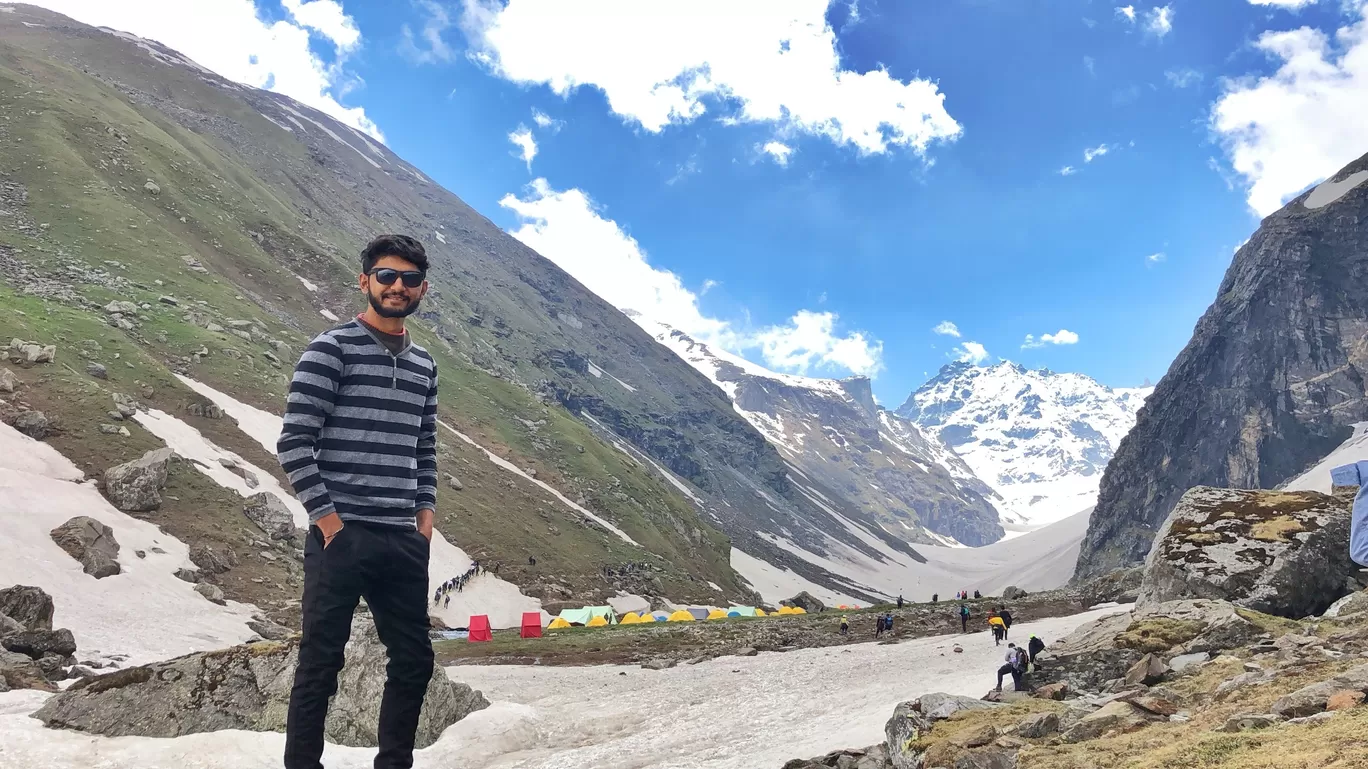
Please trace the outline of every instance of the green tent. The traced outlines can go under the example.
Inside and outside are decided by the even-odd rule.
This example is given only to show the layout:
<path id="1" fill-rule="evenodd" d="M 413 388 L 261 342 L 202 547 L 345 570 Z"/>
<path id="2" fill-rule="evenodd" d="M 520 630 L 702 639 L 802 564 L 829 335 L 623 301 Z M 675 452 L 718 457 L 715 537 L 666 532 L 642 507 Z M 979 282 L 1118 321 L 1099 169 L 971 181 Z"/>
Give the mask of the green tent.
<path id="1" fill-rule="evenodd" d="M 755 607 L 747 606 L 732 606 L 726 610 L 729 616 L 735 613 L 743 617 L 752 617 L 756 616 L 756 612 Z"/>
<path id="2" fill-rule="evenodd" d="M 590 606 L 577 609 L 564 609 L 557 615 L 573 625 L 586 626 L 593 617 L 602 616 L 611 624 L 616 624 L 617 620 L 615 612 L 611 606 Z"/>

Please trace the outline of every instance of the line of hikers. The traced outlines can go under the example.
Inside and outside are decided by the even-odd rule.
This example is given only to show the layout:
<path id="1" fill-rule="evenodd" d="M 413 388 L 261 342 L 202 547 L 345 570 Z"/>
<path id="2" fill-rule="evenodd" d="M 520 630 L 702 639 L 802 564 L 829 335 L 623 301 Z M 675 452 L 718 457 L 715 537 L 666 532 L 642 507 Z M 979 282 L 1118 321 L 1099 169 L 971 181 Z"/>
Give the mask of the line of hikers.
<path id="1" fill-rule="evenodd" d="M 876 630 L 875 637 L 878 638 L 887 633 L 891 633 L 893 629 L 894 619 L 892 612 L 887 612 L 876 616 Z M 839 629 L 840 634 L 844 636 L 849 635 L 850 625 L 848 616 L 843 614 L 840 618 Z"/>
<path id="2" fill-rule="evenodd" d="M 452 591 L 461 592 L 468 583 L 476 576 L 483 573 L 498 573 L 498 563 L 494 564 L 492 568 L 481 564 L 478 560 L 472 562 L 471 566 L 462 574 L 451 578 L 443 583 L 434 591 L 433 600 L 434 607 L 440 604 L 443 608 L 449 607 Z"/>

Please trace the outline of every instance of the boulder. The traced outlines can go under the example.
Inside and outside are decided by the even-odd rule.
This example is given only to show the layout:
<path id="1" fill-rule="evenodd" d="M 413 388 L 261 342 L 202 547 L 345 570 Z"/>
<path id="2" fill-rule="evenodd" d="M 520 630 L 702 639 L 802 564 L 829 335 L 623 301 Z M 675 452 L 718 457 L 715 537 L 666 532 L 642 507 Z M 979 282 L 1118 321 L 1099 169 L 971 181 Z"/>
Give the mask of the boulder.
<path id="1" fill-rule="evenodd" d="M 1143 653 L 1135 649 L 1117 647 L 1115 638 L 1131 628 L 1132 620 L 1130 613 L 1120 613 L 1099 619 L 1082 626 L 1038 655 L 1031 681 L 1038 686 L 1064 682 L 1073 691 L 1101 691 L 1112 681 L 1123 678 L 1133 665 L 1142 658 Z"/>
<path id="2" fill-rule="evenodd" d="M 136 315 L 138 308 L 137 304 L 127 301 L 113 300 L 104 307 L 104 311 L 109 314 L 132 315 Z"/>
<path id="3" fill-rule="evenodd" d="M 1251 622 L 1232 612 L 1211 622 L 1197 637 L 1183 645 L 1186 653 L 1202 653 L 1206 654 L 1245 647 L 1255 642 L 1265 632 Z"/>
<path id="4" fill-rule="evenodd" d="M 1282 722 L 1284 718 L 1275 714 L 1244 714 L 1230 717 L 1224 724 L 1215 730 L 1219 732 L 1234 733 L 1257 730 L 1270 727 Z"/>
<path id="5" fill-rule="evenodd" d="M 1169 666 L 1159 657 L 1151 653 L 1145 655 L 1130 668 L 1124 678 L 1126 686 L 1151 685 L 1159 682 L 1170 670 Z"/>
<path id="6" fill-rule="evenodd" d="M 1348 557 L 1351 495 L 1330 496 L 1316 492 L 1245 490 L 1196 487 L 1185 493 L 1159 530 L 1146 562 L 1137 608 L 1183 598 L 1221 599 L 1256 611 L 1296 619 L 1321 613 L 1345 594 L 1348 582 L 1357 577 L 1358 567 Z"/>
<path id="7" fill-rule="evenodd" d="M 294 539 L 296 530 L 292 514 L 279 497 L 272 492 L 260 492 L 246 499 L 243 509 L 244 515 L 266 534 L 272 540 L 290 541 Z"/>
<path id="8" fill-rule="evenodd" d="M 660 659 L 653 659 L 641 664 L 641 668 L 649 670 L 663 670 L 675 667 L 678 664 L 676 659 L 662 658 Z"/>
<path id="9" fill-rule="evenodd" d="M 143 187 L 144 191 L 153 196 L 159 195 L 162 189 L 155 182 L 148 180 Z"/>
<path id="10" fill-rule="evenodd" d="M 448 473 L 446 476 L 446 481 L 449 488 L 458 491 L 463 490 L 463 485 L 460 480 L 453 475 Z"/>
<path id="11" fill-rule="evenodd" d="M 1073 743 L 1097 738 L 1109 734 L 1127 733 L 1144 727 L 1150 722 L 1144 711 L 1128 702 L 1118 700 L 1108 704 L 1077 722 L 1061 736 L 1065 742 Z"/>
<path id="12" fill-rule="evenodd" d="M 4 614 L 0 614 L 0 639 L 8 637 L 17 633 L 23 632 L 25 629 L 23 625 L 17 621 Z"/>
<path id="13" fill-rule="evenodd" d="M 992 703 L 970 697 L 940 693 L 929 693 L 912 702 L 913 706 L 927 719 L 932 722 L 951 718 L 956 713 L 969 710 L 990 709 L 998 706 Z"/>
<path id="14" fill-rule="evenodd" d="M 1340 690 L 1330 695 L 1327 700 L 1326 710 L 1331 711 L 1345 710 L 1352 709 L 1360 705 L 1364 702 L 1366 697 L 1363 691 L 1344 689 L 1346 690 Z"/>
<path id="15" fill-rule="evenodd" d="M 238 565 L 237 553 L 225 545 L 217 549 L 206 543 L 200 543 L 190 548 L 189 557 L 191 561 L 203 574 L 214 575 L 223 573 Z"/>
<path id="16" fill-rule="evenodd" d="M 223 592 L 218 586 L 205 582 L 200 582 L 195 585 L 194 590 L 206 599 L 213 603 L 220 605 L 226 605 L 226 601 Z"/>
<path id="17" fill-rule="evenodd" d="M 1213 695 L 1215 701 L 1224 701 L 1236 693 L 1249 687 L 1265 685 L 1273 681 L 1273 675 L 1263 671 L 1246 671 L 1222 682 L 1217 687 Z"/>
<path id="18" fill-rule="evenodd" d="M 957 735 L 952 741 L 961 747 L 970 748 L 982 747 L 991 743 L 997 738 L 998 733 L 995 727 L 990 724 L 985 724 Z"/>
<path id="19" fill-rule="evenodd" d="M 0 692 L 16 689 L 35 689 L 45 691 L 56 691 L 56 687 L 50 682 L 35 660 L 28 655 L 0 650 Z"/>
<path id="20" fill-rule="evenodd" d="M 1331 618 L 1346 618 L 1352 615 L 1368 611 L 1368 589 L 1350 594 L 1340 599 L 1333 604 L 1324 612 L 1323 616 Z"/>
<path id="21" fill-rule="evenodd" d="M 1051 712 L 1036 713 L 1017 724 L 1017 734 L 1022 737 L 1030 739 L 1037 739 L 1046 737 L 1059 731 L 1060 721 L 1058 714 Z"/>
<path id="22" fill-rule="evenodd" d="M 106 366 L 102 364 L 94 362 L 89 362 L 86 367 L 87 374 L 95 378 L 104 380 L 108 378 L 108 371 Z"/>
<path id="23" fill-rule="evenodd" d="M 132 397 L 122 393 L 114 393 L 112 396 L 116 411 L 124 418 L 129 418 L 135 415 L 141 407 L 140 403 Z"/>
<path id="24" fill-rule="evenodd" d="M 68 676 L 65 669 L 67 657 L 54 654 L 47 654 L 37 660 L 37 665 L 49 681 L 55 682 L 65 680 Z"/>
<path id="25" fill-rule="evenodd" d="M 14 393 L 19 384 L 19 381 L 12 371 L 7 368 L 0 367 L 0 392 L 5 393 Z"/>
<path id="26" fill-rule="evenodd" d="M 1347 692 L 1368 693 L 1368 664 L 1358 666 L 1328 680 L 1312 684 L 1297 690 L 1276 700 L 1270 708 L 1271 712 L 1277 715 L 1289 718 L 1309 716 L 1326 710 L 1331 697 Z"/>
<path id="27" fill-rule="evenodd" d="M 1012 601 L 1028 596 L 1028 592 L 1015 586 L 1009 586 L 1003 590 L 1002 596 L 1003 600 Z"/>
<path id="28" fill-rule="evenodd" d="M 1123 699 L 1152 714 L 1167 717 L 1178 713 L 1180 709 L 1179 704 L 1170 696 L 1154 691 L 1129 695 Z"/>
<path id="29" fill-rule="evenodd" d="M 1037 687 L 1031 694 L 1036 698 L 1063 701 L 1070 690 L 1068 684 L 1064 682 L 1058 682 Z"/>
<path id="30" fill-rule="evenodd" d="M 178 569 L 174 572 L 174 576 L 183 581 L 194 584 L 199 582 L 199 571 L 182 567 Z"/>
<path id="31" fill-rule="evenodd" d="M 42 411 L 34 410 L 28 410 L 19 413 L 13 420 L 12 427 L 19 432 L 36 440 L 42 440 L 48 436 L 51 431 L 51 422 Z"/>
<path id="32" fill-rule="evenodd" d="M 76 645 L 72 632 L 63 628 L 55 630 L 31 629 L 4 638 L 0 643 L 7 651 L 26 655 L 35 660 L 40 659 L 46 655 L 53 654 L 64 658 L 75 653 Z"/>
<path id="33" fill-rule="evenodd" d="M 262 618 L 258 618 L 246 623 L 248 627 L 263 638 L 269 641 L 283 641 L 288 639 L 293 635 L 293 631 L 272 621 Z"/>
<path id="34" fill-rule="evenodd" d="M 782 605 L 804 609 L 808 613 L 818 613 L 824 611 L 826 607 L 824 603 L 806 591 L 803 591 L 789 599 L 780 602 Z"/>
<path id="35" fill-rule="evenodd" d="M 51 630 L 54 611 L 54 605 L 51 597 L 40 588 L 33 586 L 18 585 L 0 590 L 0 613 L 9 617 L 31 630 Z"/>
<path id="36" fill-rule="evenodd" d="M 111 736 L 172 737 L 219 730 L 283 731 L 298 650 L 294 643 L 262 642 L 203 652 L 81 680 L 49 700 L 33 715 L 49 726 Z M 345 652 L 346 663 L 338 678 L 338 689 L 330 704 L 324 733 L 328 742 L 355 747 L 376 747 L 376 734 L 387 656 L 368 615 L 356 616 Z M 416 747 L 429 747 L 447 726 L 489 705 L 482 695 L 465 685 L 451 682 L 441 667 L 434 665 L 418 726 Z"/>
<path id="37" fill-rule="evenodd" d="M 1018 766 L 1017 757 L 1017 751 L 1013 749 L 997 747 L 990 747 L 984 749 L 961 753 L 956 759 L 952 769 L 1014 769 Z"/>
<path id="38" fill-rule="evenodd" d="M 1190 653 L 1176 656 L 1169 661 L 1169 665 L 1173 673 L 1180 674 L 1205 664 L 1209 659 L 1209 654 L 1205 652 L 1200 653 Z"/>
<path id="39" fill-rule="evenodd" d="M 85 573 L 98 579 L 119 574 L 121 570 L 118 560 L 119 546 L 110 527 L 88 516 L 76 516 L 50 532 L 53 541 L 73 558 L 80 562 Z"/>
<path id="40" fill-rule="evenodd" d="M 50 363 L 55 359 L 55 345 L 45 345 L 35 342 L 30 342 L 12 338 L 8 348 L 8 357 L 12 362 L 29 364 Z"/>
<path id="41" fill-rule="evenodd" d="M 932 728 L 932 722 L 920 713 L 915 702 L 904 702 L 897 706 L 892 717 L 885 724 L 886 749 L 894 769 L 924 769 L 925 753 L 928 747 L 923 739 L 929 735 Z"/>
<path id="42" fill-rule="evenodd" d="M 175 297 L 167 295 L 160 295 L 158 301 L 162 304 L 173 306 L 179 306 L 179 301 Z"/>
<path id="43" fill-rule="evenodd" d="M 147 452 L 139 459 L 109 468 L 104 474 L 104 490 L 106 495 L 117 508 L 126 512 L 145 512 L 158 509 L 162 502 L 160 491 L 166 485 L 168 464 L 173 456 L 172 448 L 164 448 Z"/>

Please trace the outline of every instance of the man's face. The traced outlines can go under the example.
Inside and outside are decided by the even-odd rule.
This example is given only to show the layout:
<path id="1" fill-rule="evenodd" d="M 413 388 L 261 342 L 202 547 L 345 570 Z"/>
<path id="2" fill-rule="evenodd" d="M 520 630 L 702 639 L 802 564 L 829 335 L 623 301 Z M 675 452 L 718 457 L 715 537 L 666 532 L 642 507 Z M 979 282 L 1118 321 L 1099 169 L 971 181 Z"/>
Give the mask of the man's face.
<path id="1" fill-rule="evenodd" d="M 421 284 L 411 288 L 405 285 L 402 273 L 418 271 L 419 267 L 397 256 L 385 256 L 378 259 L 368 274 L 364 273 L 359 276 L 359 284 L 372 308 L 382 317 L 406 317 L 417 311 L 421 300 L 428 288 L 427 280 L 423 280 Z M 376 273 L 382 270 L 391 270 L 399 274 L 390 285 L 385 285 L 377 278 Z"/>

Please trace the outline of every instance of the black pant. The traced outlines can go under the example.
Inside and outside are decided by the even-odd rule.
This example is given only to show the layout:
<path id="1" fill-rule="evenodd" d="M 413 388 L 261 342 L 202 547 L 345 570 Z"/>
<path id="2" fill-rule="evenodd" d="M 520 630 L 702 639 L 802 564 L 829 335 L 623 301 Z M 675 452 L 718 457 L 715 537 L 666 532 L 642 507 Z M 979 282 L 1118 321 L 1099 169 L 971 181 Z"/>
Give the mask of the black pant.
<path id="1" fill-rule="evenodd" d="M 997 672 L 997 690 L 1001 691 L 1004 674 L 1011 674 L 1014 685 L 1014 690 L 1019 691 L 1022 689 L 1022 673 L 1010 664 L 1004 664 Z"/>
<path id="2" fill-rule="evenodd" d="M 962 628 L 962 632 L 967 632 L 967 623 L 968 617 L 961 615 Z"/>
<path id="3" fill-rule="evenodd" d="M 328 704 L 337 687 L 337 676 L 344 663 L 344 650 L 359 597 L 364 596 L 375 621 L 377 632 L 388 653 L 387 674 L 379 715 L 376 769 L 408 769 L 412 766 L 415 735 L 426 690 L 433 672 L 434 656 L 429 636 L 427 605 L 429 541 L 412 528 L 349 521 L 325 550 L 320 530 L 311 527 L 304 557 L 303 632 L 288 712 L 284 761 L 285 769 L 320 769 Z"/>
<path id="4" fill-rule="evenodd" d="M 1005 637 L 1005 633 L 1000 626 L 994 625 L 993 628 L 993 634 L 995 641 L 995 645 L 1000 645 L 1001 640 Z"/>

